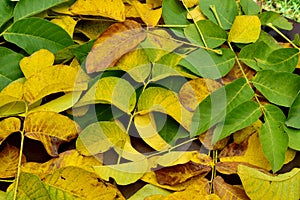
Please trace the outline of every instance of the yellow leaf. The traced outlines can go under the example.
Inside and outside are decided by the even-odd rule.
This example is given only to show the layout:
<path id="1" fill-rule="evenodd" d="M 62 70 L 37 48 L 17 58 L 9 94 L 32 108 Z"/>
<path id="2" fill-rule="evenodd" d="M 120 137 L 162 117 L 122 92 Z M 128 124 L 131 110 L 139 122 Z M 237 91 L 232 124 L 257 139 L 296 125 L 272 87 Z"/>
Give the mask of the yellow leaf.
<path id="1" fill-rule="evenodd" d="M 21 167 L 22 172 L 26 172 L 30 173 L 35 174 L 41 178 L 41 179 L 45 178 L 48 174 L 52 174 L 53 173 L 57 170 L 68 166 L 73 166 L 78 167 L 90 172 L 94 172 L 93 166 L 97 165 L 97 166 L 102 164 L 102 155 L 88 156 L 83 156 L 79 154 L 76 150 L 70 150 L 59 154 L 59 157 L 55 158 L 53 158 L 50 160 L 44 163 L 28 162 L 22 165 L 22 169 Z"/>
<path id="2" fill-rule="evenodd" d="M 221 87 L 221 84 L 211 79 L 205 78 L 199 78 L 189 81 L 182 86 L 179 92 L 179 98 L 181 103 L 186 109 L 190 111 L 194 111 L 201 101 L 205 99 L 210 93 Z"/>
<path id="3" fill-rule="evenodd" d="M 31 104 L 44 97 L 51 94 L 61 92 L 82 91 L 87 89 L 87 83 L 77 79 L 78 74 L 78 70 L 72 67 L 64 65 L 59 65 L 55 66 L 49 67 L 38 73 L 32 76 L 25 82 L 24 87 L 24 95 L 26 100 Z"/>
<path id="4" fill-rule="evenodd" d="M 0 153 L 0 164 L 1 162 L 0 171 L 0 178 L 8 178 L 15 177 L 15 176 L 17 172 L 19 156 L 19 149 L 13 146 L 7 145 Z M 26 159 L 24 155 L 22 155 L 22 163 L 26 163 Z"/>
<path id="5" fill-rule="evenodd" d="M 77 0 L 70 8 L 70 10 L 73 14 L 84 15 L 102 16 L 114 19 L 118 21 L 124 21 L 125 19 L 125 7 L 122 0 Z"/>
<path id="6" fill-rule="evenodd" d="M 132 0 L 132 4 L 135 8 L 140 17 L 147 26 L 155 26 L 158 24 L 159 20 L 161 17 L 162 12 L 162 8 L 157 9 L 153 10 L 148 8 L 147 4 L 143 4 L 136 0 Z"/>
<path id="7" fill-rule="evenodd" d="M 0 122 L 0 146 L 4 140 L 11 134 L 15 132 L 21 131 L 20 130 L 21 126 L 21 122 L 19 118 L 14 117 L 11 117 L 4 119 L 1 121 Z"/>
<path id="8" fill-rule="evenodd" d="M 74 107 L 76 108 L 90 104 L 95 104 L 100 103 L 107 104 L 111 104 L 115 106 L 126 113 L 130 113 L 134 109 L 136 102 L 136 95 L 135 90 L 131 84 L 127 81 L 123 79 L 115 77 L 105 77 L 98 80 L 87 92 L 79 101 Z"/>
<path id="9" fill-rule="evenodd" d="M 140 97 L 138 103 L 138 110 L 137 114 L 143 115 L 148 113 L 152 111 L 162 112 L 167 114 L 173 118 L 179 123 L 187 130 L 189 130 L 192 117 L 192 113 L 186 110 L 181 104 L 176 93 L 167 89 L 159 87 L 150 87 L 145 90 Z"/>
<path id="10" fill-rule="evenodd" d="M 40 49 L 42 50 L 37 51 L 30 56 L 28 57 L 24 57 L 20 62 L 20 67 L 26 79 L 29 79 L 31 76 L 36 74 L 53 65 L 54 64 L 54 60 L 55 58 L 53 53 L 45 49 Z"/>
<path id="11" fill-rule="evenodd" d="M 32 139 L 41 141 L 49 155 L 54 156 L 58 156 L 58 148 L 61 143 L 68 142 L 73 139 L 77 137 L 78 133 L 80 131 L 80 127 L 73 121 L 67 117 L 63 115 L 53 112 L 42 111 L 38 112 L 34 112 L 29 114 L 25 119 L 24 124 L 25 136 L 26 136 Z"/>
<path id="12" fill-rule="evenodd" d="M 47 184 L 54 187 L 59 188 L 67 192 L 72 194 L 79 199 L 103 200 L 125 200 L 125 199 L 115 186 L 100 179 L 96 174 L 86 171 L 81 168 L 75 167 L 70 166 L 56 171 L 52 174 L 47 176 L 43 181 Z"/>
<path id="13" fill-rule="evenodd" d="M 52 20 L 51 21 L 51 22 L 61 27 L 72 37 L 73 37 L 74 30 L 77 22 L 71 17 L 69 16 L 64 16 L 56 18 Z"/>
<path id="14" fill-rule="evenodd" d="M 194 9 L 189 12 L 188 11 L 187 18 L 188 19 L 192 19 L 196 21 L 196 22 L 200 20 L 204 20 L 207 19 L 203 13 L 201 11 L 199 6 L 196 6 Z"/>
<path id="15" fill-rule="evenodd" d="M 194 6 L 199 4 L 199 1 L 197 0 L 182 0 L 183 4 L 185 4 L 185 6 L 189 8 L 194 7 Z"/>
<path id="16" fill-rule="evenodd" d="M 240 177 L 244 188 L 248 196 L 252 199 L 264 199 L 281 200 L 285 199 L 292 200 L 298 200 L 300 197 L 300 169 L 296 168 L 292 169 L 289 173 L 281 174 L 276 176 L 264 173 L 256 169 L 241 165 L 239 165 L 238 170 L 238 174 Z"/>
<path id="17" fill-rule="evenodd" d="M 260 19 L 256 16 L 244 15 L 240 15 L 242 16 L 236 16 L 236 17 L 230 30 L 228 38 L 229 42 L 242 43 L 249 43 L 257 41 L 259 37 L 261 29 L 261 24 Z"/>
<path id="18" fill-rule="evenodd" d="M 103 32 L 95 42 L 92 49 L 89 53 L 86 59 L 86 64 L 85 62 L 87 73 L 91 73 L 106 70 L 107 67 L 111 66 L 117 62 L 123 55 L 131 51 L 145 39 L 146 35 L 144 30 L 139 23 L 132 20 L 127 20 L 122 23 L 116 23 L 112 25 L 104 32 Z"/>
<path id="19" fill-rule="evenodd" d="M 146 0 L 147 5 L 148 4 L 151 4 L 153 8 L 161 7 L 162 5 L 162 0 Z"/>
<path id="20" fill-rule="evenodd" d="M 9 96 L 19 100 L 25 99 L 23 97 L 23 88 L 25 79 L 21 78 L 22 79 L 17 79 L 17 80 L 11 83 L 3 89 L 0 93 L 0 97 L 5 96 Z M 0 103 L 0 104 L 4 105 L 1 103 Z"/>
<path id="21" fill-rule="evenodd" d="M 152 114 L 150 112 L 149 114 L 141 115 L 135 115 L 134 120 L 135 126 L 137 129 L 141 138 L 150 146 L 154 149 L 158 151 L 166 150 L 167 149 L 171 147 L 159 134 L 157 131 L 157 130 L 154 118 Z"/>
<path id="22" fill-rule="evenodd" d="M 126 3 L 125 8 L 125 12 L 126 18 L 140 18 L 140 15 L 135 7 L 136 6 L 131 5 L 127 5 Z M 146 8 L 147 6 L 149 10 L 153 8 L 154 7 L 150 4 L 143 4 Z"/>
<path id="23" fill-rule="evenodd" d="M 148 169 L 148 162 L 146 158 L 145 159 L 139 160 L 138 160 L 131 162 L 113 165 L 98 166 L 94 166 L 94 169 L 97 174 L 103 179 L 107 181 L 111 178 L 115 180 L 117 184 L 122 185 L 127 185 L 135 182 L 141 178 Z"/>
<path id="24" fill-rule="evenodd" d="M 90 40 L 97 39 L 100 35 L 102 33 L 110 26 L 114 23 L 111 23 L 113 22 L 100 20 L 96 20 L 92 19 L 94 20 L 82 20 L 77 23 L 76 27 L 76 31 L 77 31 L 83 34 L 89 38 Z"/>

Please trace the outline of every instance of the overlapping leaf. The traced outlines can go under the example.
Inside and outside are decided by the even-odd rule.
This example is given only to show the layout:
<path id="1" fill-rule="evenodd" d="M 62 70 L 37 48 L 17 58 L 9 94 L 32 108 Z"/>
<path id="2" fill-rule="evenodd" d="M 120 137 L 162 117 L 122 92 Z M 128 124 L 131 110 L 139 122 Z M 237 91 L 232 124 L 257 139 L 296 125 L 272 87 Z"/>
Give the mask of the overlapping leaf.
<path id="1" fill-rule="evenodd" d="M 298 93 L 298 95 L 295 99 L 295 100 L 292 105 L 289 111 L 287 121 L 285 122 L 287 126 L 289 126 L 295 128 L 300 129 L 300 123 L 299 119 L 300 111 L 300 96 Z"/>

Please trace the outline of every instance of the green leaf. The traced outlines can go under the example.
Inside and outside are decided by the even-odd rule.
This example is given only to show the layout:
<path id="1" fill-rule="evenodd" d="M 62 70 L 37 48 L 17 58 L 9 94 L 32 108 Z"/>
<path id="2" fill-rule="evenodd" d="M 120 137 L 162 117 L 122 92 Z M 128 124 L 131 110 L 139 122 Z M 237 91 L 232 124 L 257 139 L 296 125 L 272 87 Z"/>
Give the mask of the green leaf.
<path id="1" fill-rule="evenodd" d="M 235 0 L 200 0 L 200 8 L 203 13 L 208 19 L 217 24 L 221 26 L 224 30 L 230 29 L 236 16 L 238 15 L 238 9 Z M 221 24 L 218 24 L 218 21 L 216 15 L 217 15 L 220 20 Z M 216 11 L 214 14 L 212 7 L 215 7 Z"/>
<path id="2" fill-rule="evenodd" d="M 0 2 L 0 14 L 1 12 L 0 19 L 0 27 L 6 23 L 11 17 L 12 19 L 14 7 L 14 3 L 12 1 L 8 0 L 3 0 L 1 1 Z"/>
<path id="3" fill-rule="evenodd" d="M 276 27 L 282 29 L 287 30 L 291 30 L 293 29 L 293 25 L 286 19 L 278 13 L 271 11 L 266 11 L 268 12 L 264 12 L 258 15 L 261 21 L 261 24 L 264 25 L 268 25 L 268 23 L 270 23 Z"/>
<path id="4" fill-rule="evenodd" d="M 205 41 L 207 45 L 207 47 L 211 48 L 215 48 L 221 45 L 225 42 L 227 38 L 227 34 L 225 30 L 224 30 L 219 26 L 209 20 L 200 20 L 196 23 L 203 35 Z M 187 39 L 191 42 L 201 46 L 205 46 L 202 40 L 195 24 L 190 24 L 192 25 L 188 25 L 184 30 L 184 33 Z"/>
<path id="5" fill-rule="evenodd" d="M 285 115 L 279 108 L 271 104 L 264 105 L 264 123 L 261 128 L 259 134 L 260 142 L 264 153 L 266 157 L 269 161 L 271 166 L 274 173 L 278 171 L 283 166 L 285 158 L 285 154 L 288 147 L 288 135 L 285 133 L 284 128 Z"/>
<path id="6" fill-rule="evenodd" d="M 252 99 L 254 95 L 254 92 L 244 78 L 240 78 L 229 84 L 217 90 L 212 93 L 201 102 L 194 113 L 191 126 L 191 138 L 204 132 L 217 123 L 225 120 L 226 113 L 230 113 L 233 109 L 237 107 L 241 104 Z"/>
<path id="7" fill-rule="evenodd" d="M 226 75 L 232 68 L 235 62 L 235 54 L 229 49 L 224 49 L 226 48 L 222 49 L 223 54 L 221 55 L 216 54 L 212 52 L 203 50 L 204 49 L 199 49 L 191 53 L 185 58 L 180 61 L 179 64 L 180 65 L 188 69 L 192 72 L 197 75 L 205 78 L 216 79 L 220 78 Z M 201 62 L 199 62 L 199 58 L 201 58 Z"/>
<path id="8" fill-rule="evenodd" d="M 286 72 L 277 72 L 269 70 L 264 70 L 258 72 L 252 81 L 254 85 L 262 94 L 265 97 L 272 103 L 282 106 L 290 107 L 294 101 L 298 94 L 300 89 L 300 76 L 298 75 Z"/>
<path id="9" fill-rule="evenodd" d="M 291 127 L 300 129 L 300 119 L 299 121 L 300 117 L 300 96 L 299 93 L 292 105 L 289 111 L 287 121 L 285 123 L 286 125 Z"/>
<path id="10" fill-rule="evenodd" d="M 246 102 L 241 104 L 235 108 L 230 112 L 226 115 L 225 121 L 218 124 L 217 125 L 214 131 L 212 142 L 213 143 L 214 143 L 228 136 L 237 131 L 249 126 L 259 119 L 259 118 L 262 114 L 259 104 L 253 101 L 248 101 Z"/>
<path id="11" fill-rule="evenodd" d="M 140 189 L 133 195 L 127 200 L 139 200 L 144 199 L 149 196 L 154 195 L 161 195 L 166 196 L 170 194 L 171 194 L 171 192 L 161 188 L 153 185 L 151 184 L 147 184 Z"/>
<path id="12" fill-rule="evenodd" d="M 0 74 L 0 91 L 3 89 L 12 82 L 12 80 L 8 78 L 7 77 Z"/>
<path id="13" fill-rule="evenodd" d="M 284 126 L 284 129 L 288 136 L 289 140 L 288 147 L 295 150 L 300 151 L 300 131 L 299 129 L 295 129 Z"/>
<path id="14" fill-rule="evenodd" d="M 260 12 L 260 8 L 257 3 L 252 0 L 240 0 L 240 2 L 243 12 L 247 15 L 255 15 L 259 13 Z"/>
<path id="15" fill-rule="evenodd" d="M 83 63 L 86 57 L 90 51 L 95 41 L 96 40 L 92 40 L 90 41 L 78 46 L 78 47 L 70 49 L 70 50 L 76 57 L 80 62 L 81 63 Z"/>
<path id="16" fill-rule="evenodd" d="M 14 19 L 15 21 L 37 14 L 50 8 L 59 4 L 68 1 L 66 0 L 19 0 L 14 10 Z"/>
<path id="17" fill-rule="evenodd" d="M 65 30 L 57 25 L 50 22 L 50 21 L 39 18 L 25 18 L 14 23 L 8 31 L 4 35 L 5 40 L 9 42 L 13 43 L 25 50 L 29 55 L 36 51 L 43 48 L 51 51 L 54 53 L 60 50 L 73 44 L 73 40 Z"/>

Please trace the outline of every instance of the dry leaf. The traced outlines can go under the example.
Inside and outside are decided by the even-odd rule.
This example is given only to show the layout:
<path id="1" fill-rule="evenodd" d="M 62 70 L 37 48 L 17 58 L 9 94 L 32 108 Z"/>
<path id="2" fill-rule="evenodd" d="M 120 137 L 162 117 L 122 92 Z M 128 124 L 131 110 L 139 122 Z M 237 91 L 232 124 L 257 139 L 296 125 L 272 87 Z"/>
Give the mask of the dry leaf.
<path id="1" fill-rule="evenodd" d="M 122 0 L 78 0 L 70 7 L 70 11 L 74 14 L 82 15 L 86 15 L 101 16 L 111 18 L 120 21 L 124 21 L 125 19 L 125 7 Z"/>
<path id="2" fill-rule="evenodd" d="M 146 35 L 145 31 L 142 28 L 137 22 L 131 20 L 127 20 L 122 23 L 116 23 L 112 25 L 103 33 L 99 37 L 94 44 L 92 49 L 89 53 L 86 59 L 86 69 L 88 73 L 91 73 L 99 71 L 104 71 L 108 67 L 112 65 L 118 61 L 122 56 L 130 51 L 136 47 L 139 43 L 145 39 Z"/>

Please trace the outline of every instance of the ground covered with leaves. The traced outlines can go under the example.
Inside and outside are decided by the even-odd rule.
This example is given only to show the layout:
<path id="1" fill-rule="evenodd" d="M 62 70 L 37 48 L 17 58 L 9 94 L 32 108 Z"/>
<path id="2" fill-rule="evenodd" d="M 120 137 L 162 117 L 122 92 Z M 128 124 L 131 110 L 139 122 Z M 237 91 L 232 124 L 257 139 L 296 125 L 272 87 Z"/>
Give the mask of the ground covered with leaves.
<path id="1" fill-rule="evenodd" d="M 293 24 L 279 14 L 271 11 L 264 12 L 253 0 L 181 0 L 100 0 L 22 0 L 18 1 L 2 0 L 0 4 L 0 167 L 0 199 L 128 199 L 132 200 L 211 199 L 281 199 L 296 200 L 300 199 L 300 165 L 299 160 L 300 140 L 300 117 L 299 34 L 295 35 L 288 31 L 295 30 Z M 276 38 L 270 35 L 269 30 L 277 34 Z"/>

